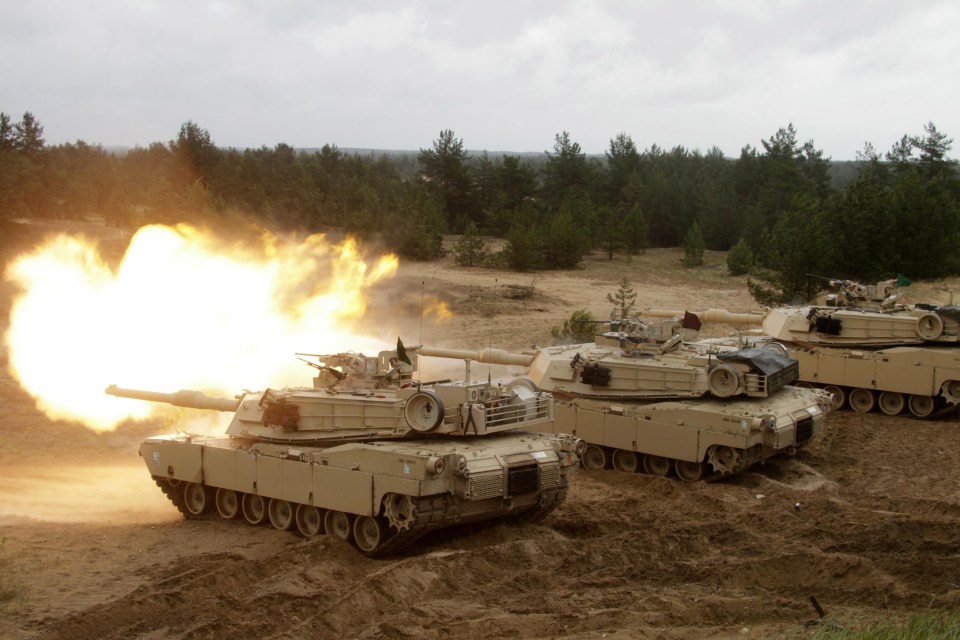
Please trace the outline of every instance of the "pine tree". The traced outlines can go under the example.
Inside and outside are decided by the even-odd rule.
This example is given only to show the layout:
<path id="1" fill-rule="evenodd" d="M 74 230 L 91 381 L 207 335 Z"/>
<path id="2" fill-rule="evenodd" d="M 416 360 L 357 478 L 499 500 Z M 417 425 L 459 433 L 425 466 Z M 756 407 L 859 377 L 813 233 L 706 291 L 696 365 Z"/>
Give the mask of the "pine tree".
<path id="1" fill-rule="evenodd" d="M 620 319 L 626 319 L 634 307 L 637 294 L 630 285 L 627 278 L 624 276 L 619 285 L 617 292 L 607 294 L 607 299 L 614 307 L 620 311 Z"/>
<path id="2" fill-rule="evenodd" d="M 727 265 L 728 269 L 732 275 L 742 275 L 749 272 L 753 268 L 754 259 L 753 252 L 745 239 L 741 238 L 729 251 L 727 257 Z"/>
<path id="3" fill-rule="evenodd" d="M 464 235 L 456 242 L 453 248 L 454 260 L 458 265 L 467 267 L 478 266 L 484 263 L 488 254 L 484 240 L 479 234 L 475 224 L 471 221 L 468 225 Z"/>
<path id="4" fill-rule="evenodd" d="M 703 256 L 705 248 L 703 236 L 698 222 L 694 221 L 687 231 L 684 240 L 684 247 L 685 255 L 681 262 L 688 267 L 698 266 L 703 264 Z"/>

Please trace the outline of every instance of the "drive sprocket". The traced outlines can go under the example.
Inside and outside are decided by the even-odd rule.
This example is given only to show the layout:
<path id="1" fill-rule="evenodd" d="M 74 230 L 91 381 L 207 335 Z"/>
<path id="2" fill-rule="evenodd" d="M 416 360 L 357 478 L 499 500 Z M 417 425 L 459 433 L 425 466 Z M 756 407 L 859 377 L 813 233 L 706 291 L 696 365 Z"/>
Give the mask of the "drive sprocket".
<path id="1" fill-rule="evenodd" d="M 391 493 L 384 496 L 384 514 L 391 527 L 395 529 L 398 533 L 407 531 L 416 520 L 417 512 L 417 504 L 413 496 Z"/>

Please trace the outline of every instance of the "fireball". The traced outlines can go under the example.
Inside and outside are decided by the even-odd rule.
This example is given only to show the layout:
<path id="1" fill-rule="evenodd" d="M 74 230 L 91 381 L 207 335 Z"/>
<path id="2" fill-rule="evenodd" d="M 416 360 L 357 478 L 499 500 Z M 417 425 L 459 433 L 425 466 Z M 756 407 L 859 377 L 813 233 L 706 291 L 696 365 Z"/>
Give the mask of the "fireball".
<path id="1" fill-rule="evenodd" d="M 151 405 L 104 395 L 108 384 L 170 391 L 191 387 L 222 395 L 232 395 L 245 388 L 304 384 L 307 374 L 293 356 L 294 352 L 334 353 L 348 349 L 376 353 L 383 342 L 357 334 L 371 285 L 396 273 L 398 261 L 392 254 L 369 260 L 352 239 L 335 245 L 319 234 L 303 238 L 282 238 L 264 231 L 254 244 L 229 244 L 208 233 L 186 225 L 173 227 L 154 225 L 137 230 L 116 270 L 109 267 L 93 243 L 81 237 L 59 236 L 9 264 L 4 275 L 22 291 L 15 297 L 5 341 L 11 374 L 50 418 L 78 420 L 97 430 L 110 430 L 125 419 L 145 417 Z"/>

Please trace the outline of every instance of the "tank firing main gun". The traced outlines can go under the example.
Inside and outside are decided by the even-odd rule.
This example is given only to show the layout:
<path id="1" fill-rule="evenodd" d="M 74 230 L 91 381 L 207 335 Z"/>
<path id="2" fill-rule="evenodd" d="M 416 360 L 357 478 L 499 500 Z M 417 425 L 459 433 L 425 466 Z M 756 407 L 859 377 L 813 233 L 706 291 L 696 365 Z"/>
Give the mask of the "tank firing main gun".
<path id="1" fill-rule="evenodd" d="M 207 436 L 183 431 L 149 438 L 140 445 L 140 455 L 159 488 L 186 517 L 201 517 L 215 509 L 226 520 L 242 518 L 253 525 L 268 521 L 279 530 L 296 529 L 307 538 L 324 533 L 352 543 L 366 555 L 387 555 L 413 542 L 427 532 L 455 524 L 505 517 L 534 521 L 543 518 L 566 498 L 569 473 L 575 469 L 585 444 L 575 436 L 531 432 L 531 426 L 547 432 L 554 424 L 552 395 L 524 388 L 513 391 L 487 383 L 402 383 L 391 388 L 354 390 L 308 387 L 246 391 L 235 399 L 211 397 L 197 390 L 165 393 L 108 386 L 109 395 L 206 410 L 229 411 L 234 415 L 224 435 Z M 379 381 L 414 369 L 400 349 L 371 359 L 353 352 L 319 357 L 313 368 L 342 382 Z"/>

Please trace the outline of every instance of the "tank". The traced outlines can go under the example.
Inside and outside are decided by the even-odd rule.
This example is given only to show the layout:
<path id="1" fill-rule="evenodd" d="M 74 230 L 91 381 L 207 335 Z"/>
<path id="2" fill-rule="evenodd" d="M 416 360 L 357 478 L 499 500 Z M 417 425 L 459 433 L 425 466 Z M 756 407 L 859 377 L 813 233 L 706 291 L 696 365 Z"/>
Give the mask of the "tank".
<path id="1" fill-rule="evenodd" d="M 953 305 L 942 306 L 930 304 L 905 305 L 898 302 L 899 294 L 887 283 L 880 282 L 875 289 L 864 287 L 855 290 L 867 292 L 858 297 L 845 294 L 836 298 L 831 306 L 818 305 L 769 309 L 765 314 L 732 313 L 722 309 L 711 309 L 695 314 L 706 321 L 735 325 L 759 326 L 758 330 L 737 333 L 733 338 L 704 341 L 717 346 L 765 348 L 778 347 L 799 363 L 799 383 L 824 389 L 832 394 L 834 409 L 848 408 L 864 413 L 876 410 L 889 415 L 907 412 L 918 418 L 927 419 L 955 411 L 960 402 L 960 351 L 957 344 L 959 308 Z M 642 316 L 676 318 L 686 312 L 666 309 L 644 309 Z M 877 306 L 879 296 L 870 292 L 878 290 L 885 294 Z M 836 281 L 844 283 L 844 291 L 852 286 L 848 281 Z"/>
<path id="2" fill-rule="evenodd" d="M 462 359 L 469 362 L 526 366 L 527 375 L 508 383 L 507 387 L 550 391 L 556 399 L 554 432 L 573 434 L 588 442 L 581 459 L 584 468 L 597 470 L 611 467 L 626 472 L 642 471 L 661 476 L 673 475 L 687 482 L 732 475 L 778 454 L 794 452 L 820 434 L 831 396 L 824 392 L 790 386 L 798 374 L 797 361 L 765 349 L 724 350 L 683 344 L 681 332 L 691 329 L 686 319 L 656 326 L 639 323 L 628 329 L 621 323 L 612 323 L 611 330 L 598 336 L 594 343 L 538 348 L 529 353 L 510 353 L 502 350 L 462 351 L 425 346 L 417 348 L 418 355 Z"/>
<path id="3" fill-rule="evenodd" d="M 429 531 L 456 524 L 496 518 L 531 521 L 542 519 L 565 499 L 570 473 L 577 468 L 585 444 L 576 437 L 553 433 L 554 401 L 550 393 L 475 382 L 413 382 L 414 366 L 406 364 L 401 351 L 386 351 L 373 358 L 351 352 L 325 356 L 316 354 L 317 362 L 306 361 L 318 370 L 312 387 L 246 391 L 232 398 L 212 397 L 193 390 L 166 393 L 109 386 L 105 392 L 115 396 L 234 414 L 224 435 L 211 437 L 182 433 L 146 438 L 139 452 L 155 482 L 187 519 L 212 515 L 299 532 L 302 536 L 330 535 L 349 542 L 367 556 L 382 556 L 402 549 Z"/>

